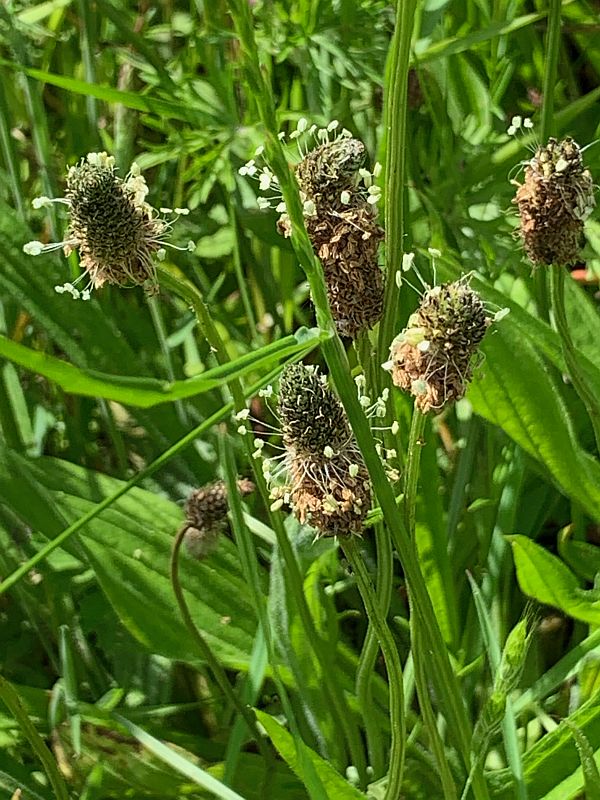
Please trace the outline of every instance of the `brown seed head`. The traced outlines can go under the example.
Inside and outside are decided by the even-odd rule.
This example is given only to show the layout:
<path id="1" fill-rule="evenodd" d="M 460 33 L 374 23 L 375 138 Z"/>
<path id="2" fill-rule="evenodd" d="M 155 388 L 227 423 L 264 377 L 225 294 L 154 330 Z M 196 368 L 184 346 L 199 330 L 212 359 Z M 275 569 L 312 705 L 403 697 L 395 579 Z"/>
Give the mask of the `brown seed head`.
<path id="1" fill-rule="evenodd" d="M 523 184 L 519 185 L 514 200 L 518 207 L 521 222 L 519 231 L 527 254 L 534 265 L 570 265 L 577 262 L 583 239 L 583 223 L 595 206 L 593 180 L 588 170 L 584 169 L 580 147 L 569 137 L 560 142 L 551 137 L 545 147 L 539 147 L 534 156 L 526 166 Z"/>
<path id="2" fill-rule="evenodd" d="M 340 335 L 355 338 L 360 331 L 371 329 L 382 316 L 384 288 L 383 274 L 378 263 L 378 248 L 384 236 L 382 228 L 376 222 L 374 206 L 366 201 L 364 193 L 357 188 L 359 170 L 365 161 L 365 146 L 356 139 L 338 138 L 311 151 L 296 165 L 296 175 L 304 201 L 312 203 L 313 213 L 306 217 L 307 231 L 316 254 L 322 262 L 330 307 Z M 288 218 L 285 213 L 279 220 L 278 229 L 286 236 L 292 234 Z"/>
<path id="3" fill-rule="evenodd" d="M 415 396 L 417 407 L 424 413 L 431 410 L 440 411 L 450 402 L 460 399 L 464 394 L 472 373 L 472 360 L 478 346 L 491 322 L 478 295 L 462 280 L 432 288 L 425 295 L 417 311 L 409 317 L 408 326 L 393 341 L 390 348 L 390 367 L 394 384 Z"/>
<path id="4" fill-rule="evenodd" d="M 220 534 L 227 530 L 228 524 L 227 517 L 228 505 L 226 484 L 222 481 L 216 481 L 192 492 L 189 497 L 185 507 L 186 519 L 184 525 L 186 529 L 184 541 L 188 550 L 192 556 L 200 560 L 208 556 L 216 548 Z M 242 495 L 250 494 L 256 486 L 248 479 L 242 479 L 237 482 L 238 489 Z"/>

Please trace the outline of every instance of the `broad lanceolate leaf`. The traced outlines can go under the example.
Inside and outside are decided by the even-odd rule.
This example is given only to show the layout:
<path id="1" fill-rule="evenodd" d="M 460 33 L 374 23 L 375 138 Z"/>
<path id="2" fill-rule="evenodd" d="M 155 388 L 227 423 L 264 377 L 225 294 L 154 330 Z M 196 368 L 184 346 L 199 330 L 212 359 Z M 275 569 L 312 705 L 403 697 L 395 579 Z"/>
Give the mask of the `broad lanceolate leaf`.
<path id="1" fill-rule="evenodd" d="M 533 347 L 511 323 L 509 314 L 486 339 L 483 346 L 486 358 L 479 375 L 472 383 L 468 396 L 476 412 L 500 427 L 528 453 L 541 463 L 567 496 L 579 502 L 593 519 L 600 519 L 600 465 L 580 447 L 575 437 L 567 409 L 552 378 Z"/>
<path id="2" fill-rule="evenodd" d="M 542 603 L 553 606 L 574 618 L 596 625 L 600 624 L 600 595 L 595 591 L 584 591 L 580 586 L 579 581 L 563 562 L 527 537 L 519 535 L 507 537 L 512 545 L 519 584 L 523 592 Z"/>
<path id="3" fill-rule="evenodd" d="M 142 489 L 134 488 L 85 527 L 71 547 L 84 550 L 103 590 L 126 627 L 153 652 L 175 659 L 198 663 L 199 658 L 180 618 L 169 580 L 169 561 L 172 538 L 182 521 L 182 510 L 173 502 Z M 30 460 L 5 450 L 0 450 L 0 497 L 24 523 L 52 538 L 103 498 L 113 493 L 121 482 L 57 459 L 45 458 Z M 202 564 L 182 554 L 181 580 L 192 615 L 219 659 L 230 668 L 247 670 L 257 623 L 247 588 L 240 571 L 234 546 L 224 536 L 216 552 Z"/>

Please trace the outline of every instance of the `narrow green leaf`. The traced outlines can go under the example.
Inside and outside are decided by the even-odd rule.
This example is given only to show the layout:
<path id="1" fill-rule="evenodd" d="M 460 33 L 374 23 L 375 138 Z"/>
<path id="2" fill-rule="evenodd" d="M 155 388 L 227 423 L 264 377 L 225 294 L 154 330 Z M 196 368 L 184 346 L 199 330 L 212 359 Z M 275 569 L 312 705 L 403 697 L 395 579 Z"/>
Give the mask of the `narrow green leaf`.
<path id="1" fill-rule="evenodd" d="M 62 776 L 59 771 L 53 755 L 37 732 L 25 709 L 17 692 L 10 683 L 0 675 L 0 699 L 7 707 L 17 722 L 24 736 L 27 740 L 36 756 L 42 764 L 54 792 L 57 800 L 69 800 L 69 794 Z"/>
<path id="2" fill-rule="evenodd" d="M 224 366 L 219 366 L 187 380 L 168 382 L 156 379 L 102 374 L 90 369 L 83 369 L 44 353 L 33 350 L 0 335 L 0 355 L 54 381 L 66 391 L 78 395 L 98 397 L 144 408 L 199 395 L 212 389 L 221 387 L 225 382 L 241 377 L 251 371 L 272 366 L 276 360 L 309 351 L 317 345 L 320 339 L 318 332 L 300 329 L 297 337 L 289 336 L 246 354 Z"/>
<path id="3" fill-rule="evenodd" d="M 118 714 L 113 714 L 114 718 L 129 731 L 131 735 L 153 754 L 173 768 L 221 800 L 245 800 L 245 798 L 220 782 L 210 774 L 176 751 L 154 737 L 132 722 Z"/>
<path id="4" fill-rule="evenodd" d="M 297 747 L 302 746 L 327 793 L 326 798 L 335 798 L 335 800 L 365 800 L 366 796 L 341 777 L 330 764 L 300 742 L 295 742 L 290 733 L 268 714 L 257 709 L 255 712 L 259 721 L 264 727 L 276 748 L 291 768 L 300 778 L 308 788 L 310 777 L 302 769 L 297 758 Z"/>
<path id="5" fill-rule="evenodd" d="M 594 758 L 594 752 L 589 741 L 582 731 L 573 723 L 568 719 L 563 722 L 571 729 L 579 754 L 584 778 L 586 800 L 600 800 L 600 773 Z"/>
<path id="6" fill-rule="evenodd" d="M 523 759 L 525 779 L 530 800 L 573 800 L 584 787 L 584 779 L 578 753 L 574 742 L 571 725 L 576 725 L 589 742 L 597 763 L 600 758 L 600 705 L 595 697 L 569 717 L 569 725 L 564 721 L 552 732 L 545 735 L 526 753 Z M 515 800 L 515 789 L 510 769 L 488 772 L 488 779 L 492 800 Z"/>

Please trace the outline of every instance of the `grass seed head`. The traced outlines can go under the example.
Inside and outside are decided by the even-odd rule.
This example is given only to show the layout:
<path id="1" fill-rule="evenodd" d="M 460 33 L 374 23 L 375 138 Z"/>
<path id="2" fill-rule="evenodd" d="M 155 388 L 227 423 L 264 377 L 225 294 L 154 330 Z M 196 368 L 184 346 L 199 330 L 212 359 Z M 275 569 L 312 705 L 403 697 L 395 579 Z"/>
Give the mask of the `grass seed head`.
<path id="1" fill-rule="evenodd" d="M 479 296 L 469 286 L 466 280 L 463 279 L 432 288 L 426 292 L 418 309 L 409 319 L 407 327 L 393 341 L 390 348 L 390 367 L 394 384 L 415 395 L 417 407 L 424 413 L 433 410 L 439 412 L 449 403 L 460 399 L 464 394 L 472 373 L 472 359 L 491 321 Z"/>
<path id="2" fill-rule="evenodd" d="M 547 146 L 539 147 L 525 168 L 524 183 L 519 185 L 514 200 L 518 207 L 520 218 L 520 233 L 526 253 L 534 266 L 547 265 L 571 265 L 577 262 L 583 239 L 583 224 L 595 206 L 593 181 L 589 171 L 584 169 L 581 150 L 575 141 L 568 137 L 560 142 L 550 137 Z"/>

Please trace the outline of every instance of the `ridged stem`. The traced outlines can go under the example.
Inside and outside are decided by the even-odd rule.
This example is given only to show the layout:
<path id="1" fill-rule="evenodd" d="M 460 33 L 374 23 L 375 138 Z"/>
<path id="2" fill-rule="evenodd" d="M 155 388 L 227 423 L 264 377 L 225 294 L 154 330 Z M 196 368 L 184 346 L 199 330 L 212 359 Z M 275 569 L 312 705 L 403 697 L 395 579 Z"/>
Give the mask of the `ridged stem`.
<path id="1" fill-rule="evenodd" d="M 284 560 L 288 582 L 308 640 L 321 668 L 324 684 L 333 718 L 345 736 L 352 761 L 358 772 L 362 783 L 366 783 L 366 760 L 357 725 L 343 697 L 341 688 L 337 683 L 331 668 L 326 648 L 317 631 L 304 594 L 301 574 L 291 545 L 279 515 L 269 511 L 269 518 Z M 229 359 L 225 346 L 199 290 L 187 280 L 179 278 L 163 268 L 159 268 L 160 281 L 193 305 L 200 328 L 221 364 L 225 364 Z M 246 409 L 246 401 L 240 382 L 236 380 L 228 383 L 236 411 Z M 261 469 L 254 469 L 255 483 L 268 510 L 270 505 L 266 483 Z M 254 465 L 251 444 L 248 437 L 243 438 L 249 462 Z"/>
<path id="2" fill-rule="evenodd" d="M 351 376 L 345 351 L 337 333 L 328 303 L 322 268 L 315 256 L 305 228 L 302 208 L 295 179 L 290 171 L 277 132 L 275 109 L 270 89 L 264 82 L 254 37 L 250 7 L 245 0 L 232 0 L 235 25 L 240 42 L 248 90 L 252 94 L 265 128 L 265 156 L 278 180 L 292 228 L 291 242 L 300 264 L 306 273 L 319 327 L 330 336 L 322 342 L 322 350 L 340 399 L 345 409 L 371 478 L 374 490 L 412 590 L 414 607 L 422 619 L 422 626 L 427 646 L 431 650 L 432 674 L 436 679 L 436 689 L 446 715 L 448 725 L 466 769 L 470 769 L 470 746 L 472 730 L 465 708 L 460 687 L 452 667 L 419 564 L 402 518 L 397 514 L 396 501 L 375 446 L 369 424 L 359 403 L 354 382 Z M 477 800 L 486 800 L 489 796 L 482 772 L 478 770 L 472 783 Z M 390 683 L 397 679 L 397 675 L 390 675 Z"/>
<path id="3" fill-rule="evenodd" d="M 380 602 L 376 595 L 355 538 L 343 540 L 342 547 L 355 575 L 358 587 L 370 622 L 376 632 L 384 657 L 387 671 L 390 696 L 390 719 L 392 739 L 389 758 L 388 779 L 385 800 L 397 800 L 401 795 L 401 789 L 405 752 L 406 727 L 404 712 L 402 669 L 398 652 L 392 635 L 390 631 Z"/>
<path id="4" fill-rule="evenodd" d="M 182 619 L 202 659 L 210 669 L 216 682 L 223 694 L 244 720 L 262 755 L 267 761 L 272 760 L 271 754 L 265 743 L 264 738 L 260 733 L 254 715 L 235 693 L 223 668 L 205 639 L 195 624 L 188 607 L 179 578 L 179 553 L 187 529 L 184 525 L 176 535 L 173 541 L 170 565 L 170 574 L 172 586 Z"/>
<path id="5" fill-rule="evenodd" d="M 592 424 L 597 450 L 600 454 L 600 406 L 596 397 L 590 389 L 578 363 L 576 350 L 572 340 L 565 308 L 565 268 L 556 266 L 549 266 L 552 307 L 555 326 L 561 338 L 562 347 L 568 374 L 575 389 L 585 406 Z"/>
<path id="6" fill-rule="evenodd" d="M 385 141 L 386 147 L 385 170 L 385 209 L 386 283 L 383 318 L 379 330 L 379 346 L 380 362 L 385 360 L 385 354 L 397 331 L 399 290 L 395 280 L 396 272 L 401 269 L 402 255 L 406 249 L 407 185 L 407 107 L 409 58 L 416 6 L 416 0 L 396 0 L 396 24 L 389 52 L 386 71 L 385 120 Z"/>

